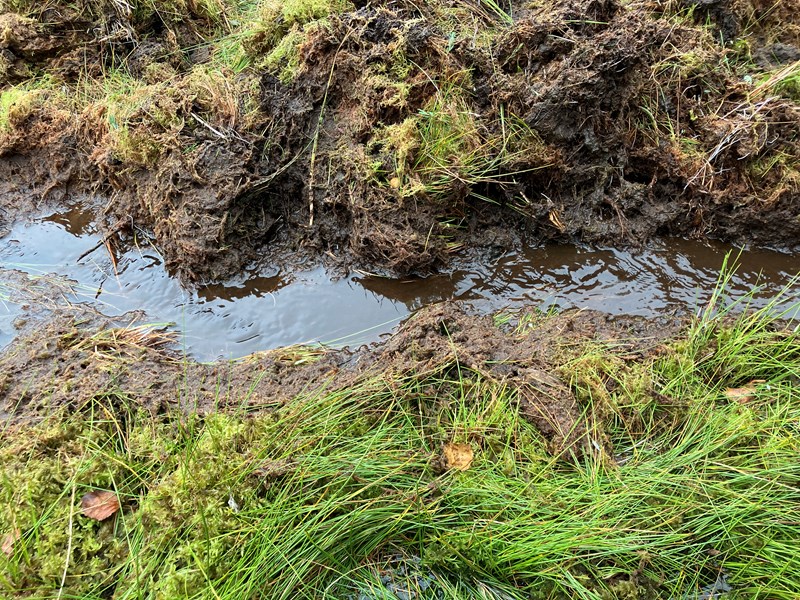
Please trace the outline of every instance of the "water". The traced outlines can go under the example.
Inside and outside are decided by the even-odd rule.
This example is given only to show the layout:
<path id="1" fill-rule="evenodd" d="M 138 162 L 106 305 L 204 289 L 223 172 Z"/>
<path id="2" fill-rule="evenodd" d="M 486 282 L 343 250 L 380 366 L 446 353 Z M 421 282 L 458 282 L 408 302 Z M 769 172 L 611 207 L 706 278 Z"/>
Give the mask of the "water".
<path id="1" fill-rule="evenodd" d="M 28 274 L 27 280 L 52 290 L 57 281 L 48 274 L 57 274 L 71 282 L 56 294 L 62 302 L 91 302 L 108 315 L 143 309 L 150 322 L 173 322 L 179 328 L 185 352 L 200 360 L 242 356 L 260 350 L 298 343 L 319 343 L 354 346 L 375 341 L 416 309 L 435 302 L 460 299 L 488 312 L 534 304 L 544 309 L 578 307 L 601 310 L 613 314 L 655 315 L 685 314 L 704 306 L 715 286 L 728 246 L 679 240 L 662 241 L 641 252 L 584 249 L 572 246 L 553 246 L 514 252 L 486 262 L 474 261 L 446 273 L 422 279 L 393 280 L 356 272 L 347 277 L 334 278 L 322 267 L 294 272 L 256 268 L 233 281 L 187 291 L 166 273 L 158 251 L 149 245 L 134 246 L 115 253 L 114 261 L 105 245 L 80 258 L 102 240 L 89 214 L 78 207 L 16 226 L 0 243 L 0 345 L 5 345 L 14 337 L 13 319 L 25 314 L 24 304 L 32 302 L 30 290 L 19 289 L 19 270 Z M 749 250 L 741 256 L 741 265 L 728 290 L 732 297 L 742 296 L 756 286 L 761 286 L 755 303 L 762 306 L 790 281 L 800 268 L 796 257 L 766 250 Z"/>

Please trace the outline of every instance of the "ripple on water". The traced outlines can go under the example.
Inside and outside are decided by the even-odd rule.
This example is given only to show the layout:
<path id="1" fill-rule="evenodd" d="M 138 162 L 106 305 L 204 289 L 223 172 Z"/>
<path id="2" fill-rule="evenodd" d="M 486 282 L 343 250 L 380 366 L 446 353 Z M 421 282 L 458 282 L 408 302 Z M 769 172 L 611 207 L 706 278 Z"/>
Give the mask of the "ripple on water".
<path id="1" fill-rule="evenodd" d="M 335 279 L 322 267 L 290 273 L 258 268 L 235 280 L 187 291 L 164 270 L 162 258 L 152 246 L 135 244 L 115 256 L 116 269 L 106 249 L 102 247 L 77 260 L 102 240 L 89 213 L 80 206 L 16 226 L 0 243 L 0 345 L 12 338 L 11 322 L 23 312 L 19 305 L 27 299 L 24 290 L 15 290 L 12 269 L 36 277 L 54 273 L 74 281 L 69 301 L 94 302 L 102 312 L 110 315 L 142 309 L 152 322 L 173 322 L 180 328 L 185 351 L 200 360 L 242 356 L 260 350 L 298 343 L 360 344 L 375 341 L 411 312 L 431 303 L 454 299 L 467 301 L 487 312 L 533 304 L 544 309 L 578 307 L 620 314 L 649 316 L 693 312 L 708 302 L 729 246 L 682 240 L 664 240 L 637 252 L 552 245 L 509 253 L 490 263 L 472 262 L 446 273 L 422 279 L 388 279 L 356 273 Z M 790 282 L 799 269 L 796 257 L 759 248 L 742 253 L 739 267 L 726 292 L 733 298 L 740 297 L 760 285 L 754 305 L 763 306 Z"/>

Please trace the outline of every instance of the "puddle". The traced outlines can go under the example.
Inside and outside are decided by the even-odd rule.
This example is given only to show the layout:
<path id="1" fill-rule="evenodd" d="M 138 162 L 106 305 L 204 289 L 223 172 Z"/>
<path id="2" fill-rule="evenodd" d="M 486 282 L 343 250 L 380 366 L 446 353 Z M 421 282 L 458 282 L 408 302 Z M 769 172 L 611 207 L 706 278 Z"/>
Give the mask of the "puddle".
<path id="1" fill-rule="evenodd" d="M 92 302 L 108 316 L 134 310 L 144 310 L 150 322 L 174 322 L 181 331 L 184 351 L 200 360 L 243 356 L 251 352 L 298 343 L 319 343 L 354 346 L 375 341 L 417 308 L 443 300 L 458 299 L 468 301 L 486 312 L 533 304 L 543 309 L 579 307 L 601 310 L 613 314 L 653 315 L 685 314 L 705 305 L 714 287 L 728 246 L 678 240 L 665 241 L 640 252 L 583 249 L 570 246 L 553 246 L 505 255 L 485 264 L 469 263 L 448 273 L 423 279 L 393 280 L 356 273 L 336 280 L 323 268 L 290 273 L 265 270 L 249 273 L 240 279 L 188 292 L 166 273 L 159 253 L 151 245 L 134 246 L 116 254 L 114 260 L 104 245 L 86 254 L 102 241 L 88 213 L 78 208 L 14 227 L 0 242 L 0 347 L 14 338 L 13 320 L 25 312 L 26 292 L 15 288 L 19 270 L 34 278 L 54 273 L 73 282 L 57 294 L 63 302 Z M 754 304 L 763 306 L 799 271 L 797 257 L 767 250 L 751 250 L 741 255 L 741 265 L 728 291 L 731 297 L 740 297 L 756 286 L 762 286 Z"/>

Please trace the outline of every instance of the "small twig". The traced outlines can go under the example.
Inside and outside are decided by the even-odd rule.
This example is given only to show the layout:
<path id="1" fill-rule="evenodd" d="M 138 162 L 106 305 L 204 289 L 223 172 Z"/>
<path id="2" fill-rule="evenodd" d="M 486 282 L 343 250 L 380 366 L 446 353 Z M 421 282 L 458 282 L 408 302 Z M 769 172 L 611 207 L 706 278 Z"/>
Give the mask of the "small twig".
<path id="1" fill-rule="evenodd" d="M 219 138 L 227 140 L 229 136 L 217 129 L 212 126 L 206 121 L 197 115 L 196 113 L 192 112 L 191 115 L 197 122 L 205 127 Z"/>
<path id="2" fill-rule="evenodd" d="M 112 246 L 110 240 L 107 240 L 105 245 L 111 261 L 114 272 L 116 280 L 119 284 L 119 275 L 116 257 L 115 257 Z"/>
<path id="3" fill-rule="evenodd" d="M 75 493 L 76 487 L 74 483 L 73 483 L 70 501 L 70 510 L 68 526 L 68 543 L 65 564 L 60 586 L 56 600 L 60 600 L 62 596 L 68 571 L 70 561 L 73 538 L 73 521 L 74 511 Z"/>
<path id="4" fill-rule="evenodd" d="M 76 259 L 76 263 L 79 262 L 87 256 L 101 247 L 106 246 L 111 238 L 122 230 L 126 225 L 125 221 L 121 219 L 111 229 L 100 241 L 91 248 L 83 253 Z"/>

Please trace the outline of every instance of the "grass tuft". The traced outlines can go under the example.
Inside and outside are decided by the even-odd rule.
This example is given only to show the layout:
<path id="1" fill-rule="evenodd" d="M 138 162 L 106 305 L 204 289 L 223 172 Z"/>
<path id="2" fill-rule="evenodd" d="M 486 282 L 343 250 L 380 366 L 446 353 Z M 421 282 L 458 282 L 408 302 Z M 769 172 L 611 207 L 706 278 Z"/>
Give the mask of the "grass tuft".
<path id="1" fill-rule="evenodd" d="M 478 123 L 477 116 L 472 112 L 466 89 L 469 85 L 468 73 L 461 73 L 437 84 L 436 92 L 416 115 L 396 124 L 384 127 L 376 137 L 383 153 L 390 155 L 394 171 L 390 176 L 390 185 L 407 198 L 421 193 L 441 203 L 478 193 L 479 186 L 493 185 L 502 187 L 513 183 L 514 177 L 552 164 L 554 156 L 537 135 L 524 121 L 508 114 L 501 108 L 498 121 L 489 127 Z"/>

